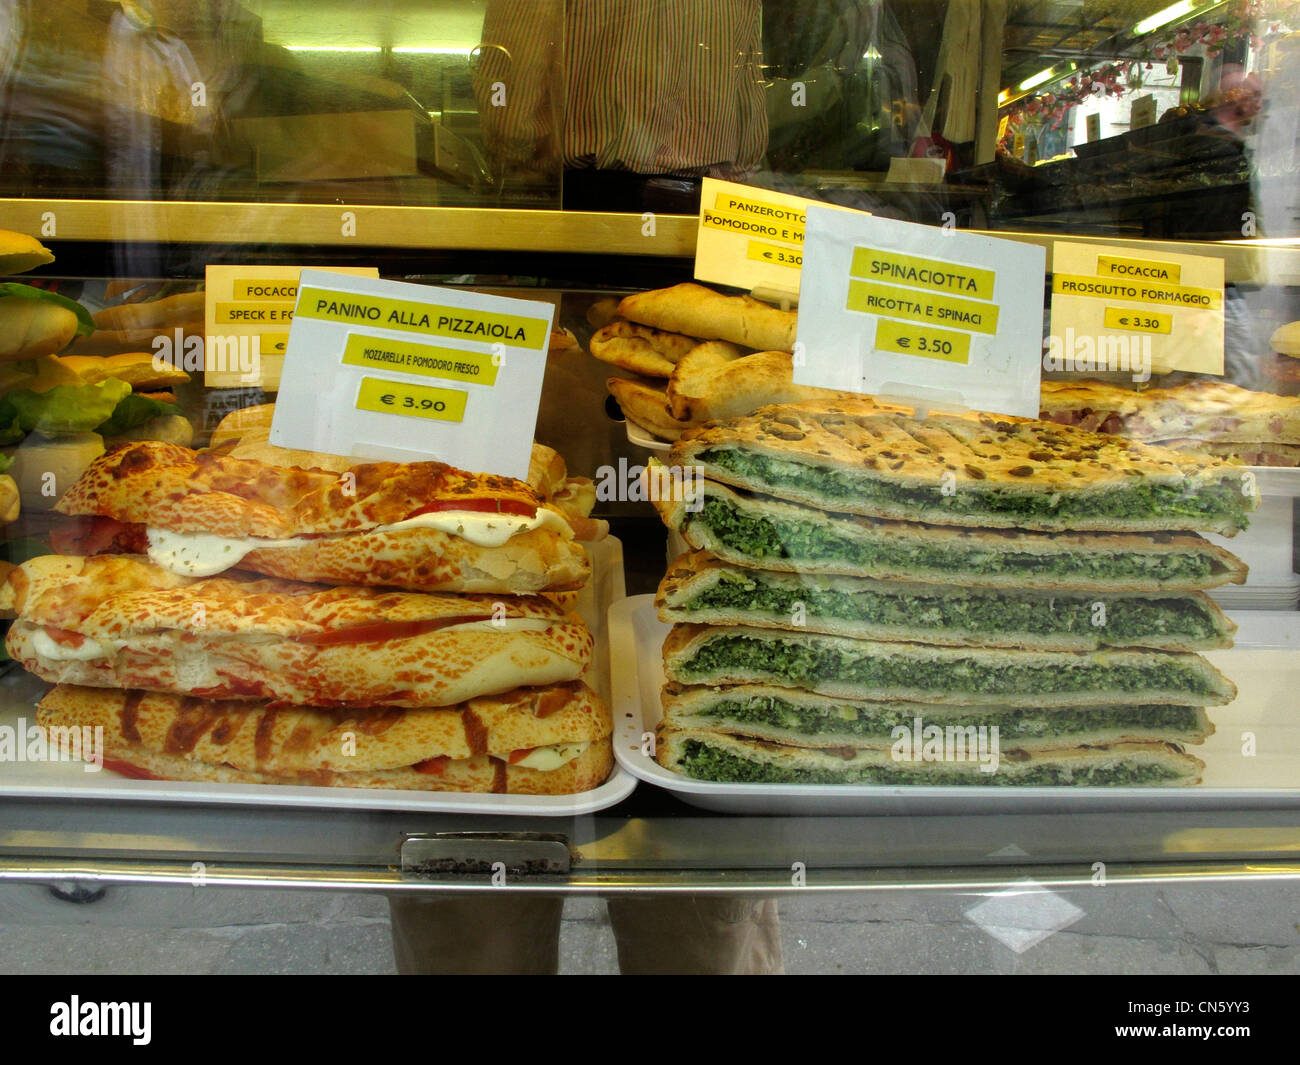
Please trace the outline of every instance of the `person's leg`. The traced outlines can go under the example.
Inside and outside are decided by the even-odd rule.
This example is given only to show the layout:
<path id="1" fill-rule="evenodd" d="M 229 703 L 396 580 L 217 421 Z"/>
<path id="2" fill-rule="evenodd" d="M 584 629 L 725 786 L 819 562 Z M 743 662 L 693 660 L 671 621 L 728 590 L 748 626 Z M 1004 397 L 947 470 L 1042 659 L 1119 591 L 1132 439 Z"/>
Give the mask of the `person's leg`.
<path id="1" fill-rule="evenodd" d="M 536 895 L 495 890 L 458 894 L 389 896 L 395 960 L 400 974 L 553 974 L 558 972 L 562 895 Z"/>
<path id="2" fill-rule="evenodd" d="M 630 897 L 619 895 L 607 900 L 623 974 L 778 974 L 783 972 L 778 912 L 775 900 L 739 896 L 681 895 Z"/>

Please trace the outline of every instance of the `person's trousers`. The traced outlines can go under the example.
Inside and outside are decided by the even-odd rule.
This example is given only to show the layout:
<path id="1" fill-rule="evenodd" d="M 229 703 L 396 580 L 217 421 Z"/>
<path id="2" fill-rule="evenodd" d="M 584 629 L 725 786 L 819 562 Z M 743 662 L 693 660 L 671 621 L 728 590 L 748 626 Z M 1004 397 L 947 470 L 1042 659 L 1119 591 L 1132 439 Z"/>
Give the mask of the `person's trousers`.
<path id="1" fill-rule="evenodd" d="M 408 896 L 389 896 L 393 941 L 398 972 L 414 974 L 487 973 L 536 974 L 556 973 L 559 965 L 559 939 L 563 900 L 561 896 L 510 892 L 500 889 L 486 893 Z M 776 901 L 735 896 L 671 895 L 628 898 L 617 896 L 606 899 L 621 969 L 624 974 L 774 974 L 783 971 Z"/>

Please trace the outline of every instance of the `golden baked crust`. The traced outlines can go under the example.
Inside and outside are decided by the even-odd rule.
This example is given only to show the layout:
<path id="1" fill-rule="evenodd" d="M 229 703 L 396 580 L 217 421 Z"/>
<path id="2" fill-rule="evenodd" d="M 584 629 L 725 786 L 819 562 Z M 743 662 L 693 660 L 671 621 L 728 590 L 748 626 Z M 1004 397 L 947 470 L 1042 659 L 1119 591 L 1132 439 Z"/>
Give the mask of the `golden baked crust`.
<path id="1" fill-rule="evenodd" d="M 850 402 L 811 402 L 764 408 L 753 415 L 687 432 L 669 452 L 669 465 L 698 465 L 708 477 L 812 506 L 847 513 L 946 524 L 1053 531 L 1202 529 L 1232 536 L 1245 525 L 1244 512 L 1258 509 L 1259 497 L 1248 474 L 1213 459 L 1152 447 L 1053 423 L 980 413 L 969 418 L 941 414 L 924 419 L 880 413 L 866 397 Z M 1111 493 L 1128 494 L 1137 483 L 1167 488 L 1176 505 L 1157 505 L 1133 516 L 1106 510 Z M 737 452 L 767 462 L 781 479 L 728 468 L 726 452 Z M 1189 503 L 1203 499 L 1220 506 L 1225 513 L 1201 513 Z M 804 484 L 783 483 L 801 477 Z"/>
<path id="2" fill-rule="evenodd" d="M 67 515 L 97 514 L 181 532 L 206 532 L 224 536 L 285 538 L 307 534 L 360 531 L 404 520 L 427 504 L 489 498 L 538 507 L 543 502 L 525 482 L 497 475 L 469 473 L 441 463 L 371 463 L 352 466 L 348 474 L 314 469 L 288 468 L 231 457 L 219 452 L 197 452 L 178 446 L 147 441 L 118 446 L 99 458 L 60 500 L 56 509 Z"/>
<path id="3" fill-rule="evenodd" d="M 629 371 L 651 377 L 668 377 L 678 361 L 695 346 L 696 342 L 693 338 L 652 328 L 627 321 L 616 321 L 596 331 L 590 342 L 590 353 L 599 360 Z"/>
<path id="4" fill-rule="evenodd" d="M 703 507 L 693 512 L 684 499 L 655 495 L 650 498 L 666 526 L 679 532 L 689 545 L 740 565 L 795 573 L 856 575 L 864 572 L 863 567 L 833 555 L 811 556 L 799 553 L 799 542 L 791 548 L 780 542 L 780 527 L 812 528 L 822 538 L 853 548 L 906 557 L 919 547 L 967 553 L 996 562 L 1023 557 L 1031 561 L 1068 554 L 1091 560 L 1134 558 L 1159 559 L 1162 555 L 1187 554 L 1204 558 L 1204 576 L 1193 578 L 1117 578 L 1106 574 L 1104 565 L 1092 564 L 1064 579 L 1048 575 L 1046 568 L 990 565 L 982 570 L 956 565 L 934 565 L 925 569 L 906 562 L 872 563 L 871 574 L 881 579 L 916 580 L 967 586 L 1053 588 L 1115 592 L 1181 592 L 1246 582 L 1248 567 L 1228 551 L 1194 533 L 1052 533 L 943 526 L 838 514 L 732 489 L 708 479 L 698 482 L 703 504 L 714 498 L 746 522 L 771 525 L 776 545 L 755 555 L 733 545 L 710 525 Z"/>
<path id="5" fill-rule="evenodd" d="M 506 759 L 515 751 L 556 744 L 595 741 L 613 732 L 608 706 L 585 684 L 577 683 L 514 690 L 444 708 L 326 708 L 306 706 L 272 707 L 260 702 L 210 700 L 167 693 L 117 690 L 59 684 L 39 704 L 52 723 L 104 728 L 105 736 L 152 751 L 249 771 L 280 773 L 319 770 L 350 772 L 403 768 L 436 757 L 463 759 L 484 754 Z"/>
<path id="6" fill-rule="evenodd" d="M 542 597 L 438 595 L 229 577 L 198 579 L 177 577 L 134 557 L 98 556 L 82 559 L 43 555 L 9 574 L 0 602 L 19 613 L 5 641 L 11 655 L 30 671 L 52 682 L 176 692 L 212 698 L 263 698 L 298 705 L 444 706 L 523 685 L 559 684 L 580 678 L 592 658 L 592 636 L 580 619 Z M 50 651 L 44 636 L 80 655 Z M 513 619 L 544 627 L 518 628 Z M 474 630 L 454 627 L 468 622 L 482 625 Z"/>
<path id="7" fill-rule="evenodd" d="M 581 686 L 566 688 L 510 693 L 498 700 L 481 700 L 442 710 L 362 711 L 293 707 L 274 711 L 258 704 L 213 702 L 171 696 L 58 685 L 37 708 L 37 720 L 44 728 L 103 727 L 105 768 L 132 776 L 171 780 L 386 789 L 534 794 L 569 794 L 597 787 L 609 776 L 613 762 L 609 712 L 600 699 Z M 538 770 L 510 763 L 504 745 L 519 738 L 574 734 L 574 741 L 591 743 L 577 758 L 554 770 Z M 447 754 L 433 753 L 444 739 L 450 744 Z M 356 756 L 333 753 L 353 747 Z M 538 706 L 556 707 L 539 717 Z"/>
<path id="8" fill-rule="evenodd" d="M 628 420 L 650 430 L 663 439 L 676 440 L 690 426 L 673 418 L 667 410 L 667 398 L 664 391 L 646 384 L 621 378 L 609 378 L 606 383 L 608 390 L 618 403 Z"/>
<path id="9" fill-rule="evenodd" d="M 797 324 L 797 312 L 784 311 L 746 295 L 728 296 L 695 283 L 684 283 L 672 287 L 628 296 L 619 303 L 618 312 L 622 318 L 659 329 L 705 340 L 724 340 L 755 350 L 776 350 L 793 351 Z"/>

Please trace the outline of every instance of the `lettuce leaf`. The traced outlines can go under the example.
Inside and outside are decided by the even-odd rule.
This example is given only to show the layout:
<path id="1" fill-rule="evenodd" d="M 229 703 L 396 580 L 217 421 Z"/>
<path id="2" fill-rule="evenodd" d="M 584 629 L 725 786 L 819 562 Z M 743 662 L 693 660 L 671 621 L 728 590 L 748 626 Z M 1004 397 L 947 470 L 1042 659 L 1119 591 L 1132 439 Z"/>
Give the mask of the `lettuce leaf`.
<path id="1" fill-rule="evenodd" d="M 179 413 L 176 404 L 158 400 L 132 392 L 119 402 L 108 419 L 94 430 L 105 436 L 111 436 L 132 430 L 159 416 Z"/>
<path id="2" fill-rule="evenodd" d="M 50 301 L 73 312 L 78 318 L 77 335 L 88 335 L 96 331 L 94 320 L 87 309 L 80 304 L 68 298 L 47 290 L 24 284 L 12 283 L 0 283 L 0 298 L 9 297 L 25 298 Z"/>
<path id="3" fill-rule="evenodd" d="M 58 386 L 41 394 L 24 388 L 9 392 L 0 402 L 0 445 L 16 443 L 28 432 L 37 431 L 49 436 L 92 431 L 112 417 L 116 408 L 132 391 L 129 383 L 113 378 L 95 384 Z"/>

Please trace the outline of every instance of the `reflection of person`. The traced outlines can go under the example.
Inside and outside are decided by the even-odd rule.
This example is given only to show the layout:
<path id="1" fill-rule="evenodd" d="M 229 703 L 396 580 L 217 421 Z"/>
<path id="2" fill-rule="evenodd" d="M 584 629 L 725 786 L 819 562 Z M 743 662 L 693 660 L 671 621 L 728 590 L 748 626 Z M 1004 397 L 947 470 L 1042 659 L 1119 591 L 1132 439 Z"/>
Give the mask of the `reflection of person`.
<path id="1" fill-rule="evenodd" d="M 593 205 L 618 209 L 620 194 L 634 194 L 648 176 L 667 175 L 690 180 L 705 175 L 735 179 L 759 165 L 766 147 L 767 125 L 763 98 L 759 0 L 568 0 L 491 0 L 486 14 L 475 74 L 475 88 L 489 156 L 499 178 L 545 177 L 565 168 L 566 203 L 574 190 L 588 198 L 604 193 L 610 202 Z"/>
<path id="2" fill-rule="evenodd" d="M 395 956 L 399 972 L 414 974 L 552 974 L 558 970 L 562 898 L 554 895 L 508 893 L 501 889 L 460 895 L 390 897 Z M 776 902 L 731 896 L 618 896 L 607 899 L 622 974 L 775 974 L 783 971 Z"/>

